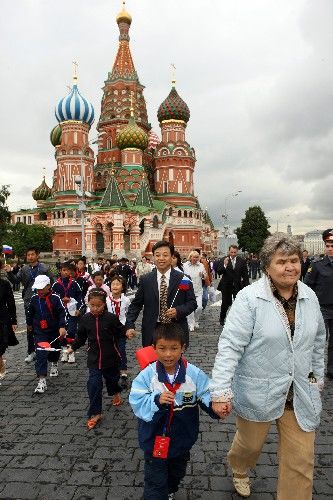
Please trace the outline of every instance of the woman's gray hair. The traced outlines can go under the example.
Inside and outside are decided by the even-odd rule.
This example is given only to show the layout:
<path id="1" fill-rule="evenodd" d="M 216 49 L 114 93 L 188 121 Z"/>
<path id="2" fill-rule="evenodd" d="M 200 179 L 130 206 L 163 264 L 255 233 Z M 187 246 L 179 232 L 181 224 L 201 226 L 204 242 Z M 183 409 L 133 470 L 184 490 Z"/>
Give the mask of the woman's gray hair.
<path id="1" fill-rule="evenodd" d="M 266 272 L 266 270 L 269 266 L 271 262 L 273 255 L 277 252 L 281 253 L 285 255 L 298 255 L 301 261 L 302 257 L 302 251 L 300 245 L 296 239 L 291 237 L 286 234 L 281 232 L 277 232 L 270 236 L 265 240 L 262 248 L 260 254 L 260 258 L 262 266 L 263 271 Z"/>

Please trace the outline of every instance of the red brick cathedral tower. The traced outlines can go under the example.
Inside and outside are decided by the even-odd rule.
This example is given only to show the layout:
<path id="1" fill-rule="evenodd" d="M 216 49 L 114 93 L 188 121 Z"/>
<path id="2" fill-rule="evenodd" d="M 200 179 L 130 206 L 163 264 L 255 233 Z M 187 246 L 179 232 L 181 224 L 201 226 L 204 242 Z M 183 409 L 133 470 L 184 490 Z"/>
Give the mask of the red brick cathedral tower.
<path id="1" fill-rule="evenodd" d="M 103 89 L 103 95 L 101 103 L 101 113 L 97 128 L 99 134 L 97 164 L 95 168 L 97 189 L 105 188 L 111 169 L 115 167 L 117 179 L 120 174 L 119 168 L 122 161 L 122 156 L 116 140 L 118 134 L 123 127 L 127 125 L 132 115 L 135 119 L 136 124 L 147 133 L 151 128 L 148 122 L 146 103 L 143 94 L 144 87 L 140 82 L 134 66 L 129 43 L 129 31 L 132 20 L 131 15 L 125 10 L 124 3 L 123 8 L 116 18 L 120 33 L 118 51 L 112 69 L 109 73 Z M 151 163 L 150 158 L 140 158 L 140 163 Z M 131 154 L 132 163 L 138 164 L 137 158 Z M 133 113 L 130 112 L 133 105 Z"/>
<path id="2" fill-rule="evenodd" d="M 186 141 L 185 130 L 190 117 L 190 112 L 187 105 L 178 94 L 175 85 L 175 79 L 172 82 L 172 88 L 168 96 L 162 103 L 159 108 L 157 116 L 160 123 L 162 135 L 162 140 L 156 148 L 155 159 L 155 181 L 156 191 L 158 198 L 184 208 L 190 208 L 197 207 L 197 201 L 194 196 L 193 179 L 194 168 L 196 159 L 194 150 Z"/>

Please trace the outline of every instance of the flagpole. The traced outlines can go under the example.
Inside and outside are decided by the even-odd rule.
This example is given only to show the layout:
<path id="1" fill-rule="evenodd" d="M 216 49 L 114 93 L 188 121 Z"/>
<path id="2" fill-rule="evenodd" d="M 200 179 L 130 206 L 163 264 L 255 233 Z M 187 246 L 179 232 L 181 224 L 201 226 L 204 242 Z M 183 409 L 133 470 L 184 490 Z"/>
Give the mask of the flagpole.
<path id="1" fill-rule="evenodd" d="M 4 253 L 3 252 L 4 260 L 5 266 L 6 264 L 6 254 Z"/>

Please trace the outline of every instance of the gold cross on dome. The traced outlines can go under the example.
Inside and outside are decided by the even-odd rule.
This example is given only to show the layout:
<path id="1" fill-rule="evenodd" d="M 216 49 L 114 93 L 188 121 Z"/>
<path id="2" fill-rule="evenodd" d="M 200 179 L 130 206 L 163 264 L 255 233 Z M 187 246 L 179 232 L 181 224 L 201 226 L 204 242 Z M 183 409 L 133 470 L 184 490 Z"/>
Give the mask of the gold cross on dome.
<path id="1" fill-rule="evenodd" d="M 77 61 L 74 61 L 72 62 L 73 66 L 73 80 L 76 82 L 78 78 L 77 75 L 77 71 L 78 65 Z"/>
<path id="2" fill-rule="evenodd" d="M 175 86 L 176 82 L 176 67 L 174 63 L 171 63 L 172 73 L 172 85 Z"/>

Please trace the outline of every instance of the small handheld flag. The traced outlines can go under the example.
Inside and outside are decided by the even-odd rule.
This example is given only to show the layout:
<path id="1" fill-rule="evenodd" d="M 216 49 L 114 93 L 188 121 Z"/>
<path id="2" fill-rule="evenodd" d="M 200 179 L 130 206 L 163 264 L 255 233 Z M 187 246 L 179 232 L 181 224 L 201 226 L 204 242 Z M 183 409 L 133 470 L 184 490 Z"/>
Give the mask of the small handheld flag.
<path id="1" fill-rule="evenodd" d="M 13 248 L 11 246 L 7 245 L 3 245 L 2 248 L 2 253 L 5 254 L 11 254 L 13 250 Z"/>
<path id="2" fill-rule="evenodd" d="M 179 290 L 185 290 L 185 291 L 189 290 L 191 281 L 188 277 L 184 275 L 180 283 L 179 284 Z"/>

